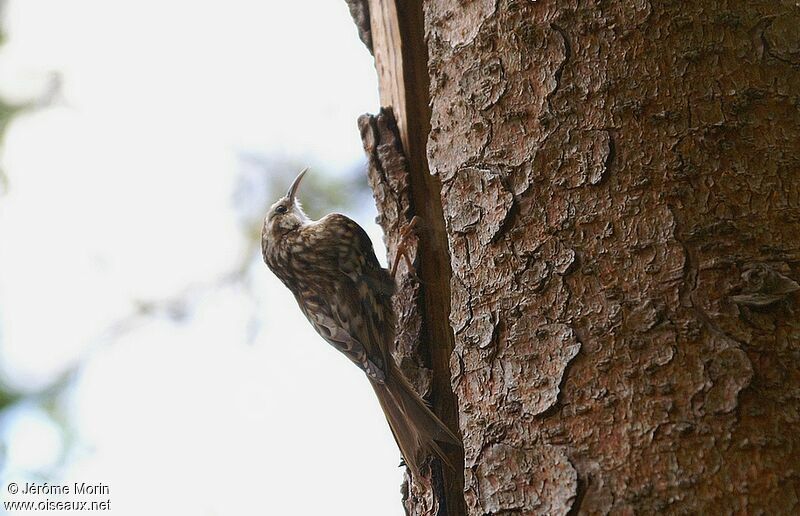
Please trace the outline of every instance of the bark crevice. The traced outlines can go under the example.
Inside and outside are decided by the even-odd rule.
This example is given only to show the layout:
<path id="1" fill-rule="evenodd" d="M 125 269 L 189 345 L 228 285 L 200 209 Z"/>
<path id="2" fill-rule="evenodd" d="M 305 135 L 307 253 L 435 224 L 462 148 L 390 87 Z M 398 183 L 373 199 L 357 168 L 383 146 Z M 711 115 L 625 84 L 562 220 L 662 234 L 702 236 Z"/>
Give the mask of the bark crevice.
<path id="1" fill-rule="evenodd" d="M 454 431 L 458 431 L 458 409 L 452 385 L 450 365 L 455 338 L 450 323 L 450 256 L 441 199 L 441 182 L 429 172 L 426 148 L 430 125 L 427 56 L 422 1 L 368 0 L 369 27 L 359 24 L 360 32 L 369 31 L 379 79 L 382 109 L 377 116 L 363 115 L 359 120 L 363 143 L 370 161 L 370 184 L 373 189 L 390 256 L 394 256 L 402 229 L 416 214 L 422 219 L 419 227 L 404 244 L 416 270 L 411 275 L 401 267 L 398 294 L 395 301 L 399 317 L 396 356 L 404 372 L 423 394 L 428 393 L 435 413 Z M 458 450 L 448 450 L 455 471 L 438 464 L 429 477 L 408 487 L 404 504 L 409 514 L 461 516 L 466 513 L 464 497 L 463 454 Z"/>

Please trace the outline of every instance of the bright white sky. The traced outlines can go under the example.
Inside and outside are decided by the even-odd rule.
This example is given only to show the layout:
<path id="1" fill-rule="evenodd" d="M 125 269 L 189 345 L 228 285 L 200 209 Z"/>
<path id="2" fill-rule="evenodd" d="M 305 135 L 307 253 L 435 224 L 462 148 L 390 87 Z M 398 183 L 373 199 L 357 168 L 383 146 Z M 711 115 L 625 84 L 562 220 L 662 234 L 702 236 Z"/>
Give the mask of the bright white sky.
<path id="1" fill-rule="evenodd" d="M 256 299 L 235 287 L 204 293 L 193 305 L 187 325 L 156 318 L 142 321 L 109 345 L 103 337 L 113 324 L 130 313 L 136 300 L 167 298 L 234 268 L 245 243 L 231 205 L 239 151 L 256 151 L 344 172 L 363 158 L 355 118 L 378 109 L 377 86 L 371 57 L 358 39 L 344 0 L 246 1 L 213 2 L 166 0 L 9 0 L 5 20 L 9 41 L 0 53 L 0 94 L 15 101 L 36 98 L 47 90 L 50 72 L 59 72 L 64 88 L 53 106 L 15 119 L 7 135 L 1 162 L 9 177 L 10 189 L 0 200 L 0 357 L 4 381 L 15 387 L 34 390 L 47 384 L 78 359 L 86 362 L 67 400 L 79 440 L 60 477 L 42 480 L 109 484 L 113 515 L 217 515 L 284 514 L 401 515 L 399 455 L 367 380 L 313 332 L 290 295 L 265 267 L 255 267 L 250 283 Z M 23 482 L 54 465 L 64 443 L 58 427 L 35 408 L 24 406 L 7 415 L 1 426 L 11 444 L 0 480 L 3 501 L 7 482 Z M 253 344 L 246 344 L 250 318 L 255 312 L 262 324 Z M 355 215 L 367 224 L 371 207 L 359 207 Z"/>

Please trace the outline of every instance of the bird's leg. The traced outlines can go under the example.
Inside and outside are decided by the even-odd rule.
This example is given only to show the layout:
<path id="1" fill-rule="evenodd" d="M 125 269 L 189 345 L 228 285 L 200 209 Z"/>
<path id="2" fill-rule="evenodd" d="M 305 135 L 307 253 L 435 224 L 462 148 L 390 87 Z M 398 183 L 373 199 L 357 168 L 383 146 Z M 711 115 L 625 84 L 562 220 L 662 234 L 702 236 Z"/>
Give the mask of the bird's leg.
<path id="1" fill-rule="evenodd" d="M 413 233 L 420 221 L 419 216 L 414 216 L 409 223 L 401 231 L 398 245 L 396 249 L 390 273 L 393 280 L 395 280 L 398 266 L 401 258 L 405 261 L 409 274 L 414 278 L 419 280 L 408 253 L 407 243 L 408 239 Z"/>

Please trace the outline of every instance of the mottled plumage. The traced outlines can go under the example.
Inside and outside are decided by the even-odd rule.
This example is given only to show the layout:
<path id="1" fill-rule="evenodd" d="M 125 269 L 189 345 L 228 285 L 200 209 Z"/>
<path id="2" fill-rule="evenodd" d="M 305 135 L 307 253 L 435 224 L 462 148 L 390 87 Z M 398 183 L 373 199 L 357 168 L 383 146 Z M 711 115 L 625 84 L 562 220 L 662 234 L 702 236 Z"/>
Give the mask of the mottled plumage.
<path id="1" fill-rule="evenodd" d="M 368 236 L 358 224 L 341 214 L 330 214 L 314 222 L 305 215 L 295 197 L 303 172 L 297 177 L 286 195 L 272 206 L 265 220 L 262 238 L 263 257 L 269 267 L 293 293 L 301 309 L 318 333 L 365 372 L 376 393 L 405 460 L 415 476 L 419 474 L 419 467 L 427 454 L 434 453 L 447 461 L 436 441 L 460 445 L 460 441 L 429 409 L 403 376 L 388 352 L 394 339 L 395 319 L 391 298 L 395 287 L 393 279 L 379 264 Z"/>

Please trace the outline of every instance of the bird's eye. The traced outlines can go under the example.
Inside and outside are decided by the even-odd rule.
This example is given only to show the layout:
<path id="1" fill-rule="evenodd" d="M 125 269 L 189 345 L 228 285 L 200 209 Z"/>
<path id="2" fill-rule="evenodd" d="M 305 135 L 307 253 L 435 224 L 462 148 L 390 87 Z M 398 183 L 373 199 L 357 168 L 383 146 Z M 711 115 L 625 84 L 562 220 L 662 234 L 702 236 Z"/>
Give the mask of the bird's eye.
<path id="1" fill-rule="evenodd" d="M 282 205 L 280 205 L 276 207 L 276 212 L 282 214 L 286 213 L 287 211 L 287 210 L 286 206 Z"/>

